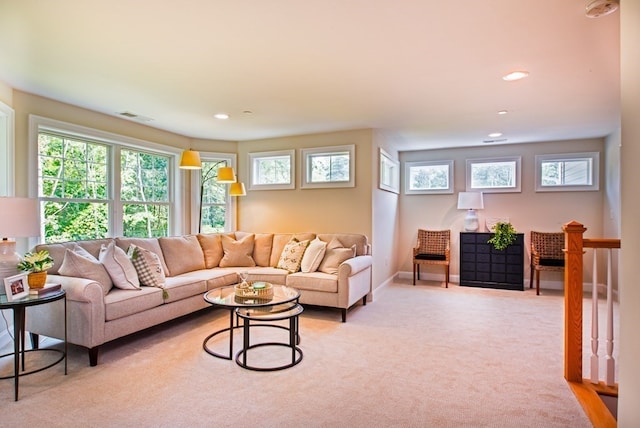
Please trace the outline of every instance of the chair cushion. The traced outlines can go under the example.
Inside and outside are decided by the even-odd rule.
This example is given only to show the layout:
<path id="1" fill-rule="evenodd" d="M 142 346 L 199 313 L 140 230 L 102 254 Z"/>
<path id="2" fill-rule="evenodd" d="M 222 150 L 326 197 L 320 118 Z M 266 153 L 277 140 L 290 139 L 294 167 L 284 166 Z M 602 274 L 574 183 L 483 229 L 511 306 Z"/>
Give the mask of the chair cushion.
<path id="1" fill-rule="evenodd" d="M 541 258 L 539 264 L 543 266 L 547 266 L 564 267 L 564 259 L 559 259 Z"/>
<path id="2" fill-rule="evenodd" d="M 436 254 L 420 253 L 422 254 L 417 254 L 414 259 L 423 260 L 427 260 L 442 261 L 446 260 L 446 256 L 442 254 Z"/>

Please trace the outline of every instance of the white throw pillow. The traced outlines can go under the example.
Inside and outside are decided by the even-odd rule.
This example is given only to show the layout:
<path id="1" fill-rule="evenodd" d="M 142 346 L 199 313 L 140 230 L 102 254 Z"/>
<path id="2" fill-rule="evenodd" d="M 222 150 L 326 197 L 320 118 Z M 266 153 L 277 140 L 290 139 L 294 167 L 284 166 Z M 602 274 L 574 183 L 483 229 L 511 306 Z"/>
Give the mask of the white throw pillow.
<path id="1" fill-rule="evenodd" d="M 165 287 L 165 276 L 159 256 L 151 251 L 131 244 L 127 252 L 137 273 L 140 285 L 163 288 Z"/>
<path id="2" fill-rule="evenodd" d="M 102 244 L 99 256 L 99 260 L 105 267 L 112 280 L 115 287 L 122 289 L 140 289 L 140 284 L 136 270 L 131 261 L 122 248 L 116 246 L 113 241 L 106 246 Z"/>
<path id="3" fill-rule="evenodd" d="M 291 273 L 294 273 L 299 271 L 304 252 L 309 244 L 309 240 L 300 241 L 293 237 L 285 246 L 282 252 L 277 265 L 276 268 L 284 269 Z"/>
<path id="4" fill-rule="evenodd" d="M 313 272 L 317 270 L 324 256 L 327 247 L 327 243 L 316 238 L 310 242 L 309 245 L 305 251 L 302 260 L 300 268 L 301 272 Z"/>

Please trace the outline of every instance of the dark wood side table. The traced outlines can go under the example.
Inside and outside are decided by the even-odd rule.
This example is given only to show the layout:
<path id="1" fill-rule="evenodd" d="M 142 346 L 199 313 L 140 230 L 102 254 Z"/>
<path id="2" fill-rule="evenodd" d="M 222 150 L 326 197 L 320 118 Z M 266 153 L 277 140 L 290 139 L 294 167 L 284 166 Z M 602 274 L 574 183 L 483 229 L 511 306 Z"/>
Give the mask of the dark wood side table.
<path id="1" fill-rule="evenodd" d="M 14 378 L 15 401 L 18 401 L 19 387 L 19 377 L 42 371 L 55 365 L 64 360 L 64 374 L 67 375 L 67 316 L 66 293 L 63 289 L 43 296 L 29 295 L 14 301 L 8 301 L 7 295 L 0 295 L 0 310 L 11 309 L 13 313 L 14 347 L 14 352 L 5 354 L 0 356 L 2 358 L 13 355 L 14 357 L 14 375 L 2 377 L 0 379 L 5 379 Z M 47 304 L 60 300 L 64 301 L 64 347 L 62 351 L 55 349 L 37 349 L 25 350 L 25 315 L 27 307 Z M 60 357 L 53 362 L 43 367 L 31 369 L 27 371 L 25 365 L 25 352 L 52 352 L 59 353 Z"/>
<path id="2" fill-rule="evenodd" d="M 524 291 L 524 233 L 517 234 L 516 241 L 504 250 L 497 250 L 487 242 L 493 235 L 493 233 L 460 232 L 460 285 Z"/>

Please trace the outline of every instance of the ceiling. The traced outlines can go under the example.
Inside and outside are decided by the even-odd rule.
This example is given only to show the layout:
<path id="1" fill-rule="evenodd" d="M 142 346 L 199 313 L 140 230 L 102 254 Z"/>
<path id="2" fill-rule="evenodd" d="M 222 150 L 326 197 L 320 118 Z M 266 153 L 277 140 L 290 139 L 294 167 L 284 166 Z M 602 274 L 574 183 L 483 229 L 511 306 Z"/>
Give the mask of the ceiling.
<path id="1" fill-rule="evenodd" d="M 603 137 L 619 129 L 620 113 L 619 12 L 595 19 L 585 17 L 586 0 L 301 0 L 195 0 L 169 1 L 145 0 L 7 0 L 0 2 L 0 79 L 10 87 L 115 116 L 124 111 L 152 119 L 144 124 L 193 138 L 238 141 L 349 129 L 378 128 L 392 136 L 401 150 L 483 145 L 483 140 L 504 139 L 509 143 Z M 503 81 L 501 76 L 515 69 L 529 70 L 529 78 L 514 82 Z M 226 121 L 213 118 L 219 111 L 231 115 Z M 491 132 L 503 132 L 500 138 L 487 137 Z"/>

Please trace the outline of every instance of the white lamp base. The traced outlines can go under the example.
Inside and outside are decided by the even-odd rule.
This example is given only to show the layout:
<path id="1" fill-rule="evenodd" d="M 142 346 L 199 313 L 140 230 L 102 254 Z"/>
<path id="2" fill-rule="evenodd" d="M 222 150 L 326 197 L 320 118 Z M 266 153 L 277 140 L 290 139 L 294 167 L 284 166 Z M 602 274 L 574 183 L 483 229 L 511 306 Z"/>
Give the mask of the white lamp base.
<path id="1" fill-rule="evenodd" d="M 20 272 L 16 265 L 21 261 L 20 257 L 15 251 L 16 245 L 15 241 L 1 240 L 0 243 L 0 295 L 5 295 L 4 278 L 5 278 L 19 274 Z"/>
<path id="2" fill-rule="evenodd" d="M 464 230 L 467 232 L 477 232 L 479 228 L 479 222 L 477 214 L 475 210 L 473 209 L 468 209 L 467 214 L 464 220 Z"/>

